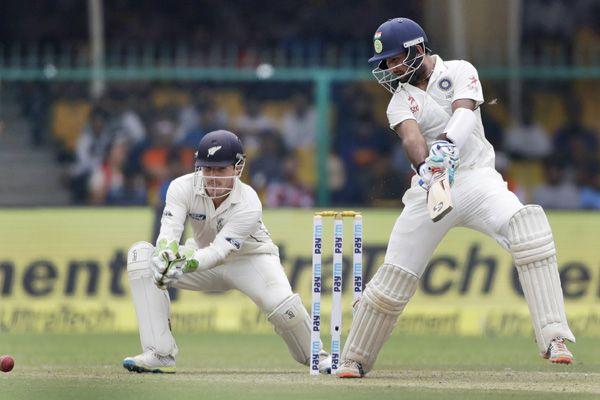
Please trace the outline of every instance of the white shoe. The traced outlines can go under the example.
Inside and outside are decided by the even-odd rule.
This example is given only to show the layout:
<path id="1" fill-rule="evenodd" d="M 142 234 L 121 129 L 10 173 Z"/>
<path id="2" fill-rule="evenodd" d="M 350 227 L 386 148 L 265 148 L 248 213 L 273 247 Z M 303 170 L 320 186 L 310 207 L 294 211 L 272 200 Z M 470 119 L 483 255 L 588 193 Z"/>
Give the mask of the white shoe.
<path id="1" fill-rule="evenodd" d="M 340 378 L 360 378 L 364 377 L 365 373 L 364 372 L 361 364 L 351 359 L 347 359 L 342 362 L 337 371 L 336 375 Z"/>
<path id="2" fill-rule="evenodd" d="M 572 364 L 574 358 L 572 354 L 568 349 L 565 344 L 565 338 L 559 337 L 554 339 L 550 342 L 549 346 L 546 352 L 542 354 L 542 357 L 547 359 L 553 363 Z"/>
<path id="3" fill-rule="evenodd" d="M 141 373 L 145 372 L 158 373 L 175 373 L 175 358 L 170 355 L 164 356 L 157 354 L 150 350 L 136 356 L 124 358 L 123 367 L 129 371 Z"/>
<path id="4" fill-rule="evenodd" d="M 331 374 L 332 360 L 332 358 L 330 354 L 323 350 L 321 350 L 319 354 L 319 373 L 324 374 Z"/>

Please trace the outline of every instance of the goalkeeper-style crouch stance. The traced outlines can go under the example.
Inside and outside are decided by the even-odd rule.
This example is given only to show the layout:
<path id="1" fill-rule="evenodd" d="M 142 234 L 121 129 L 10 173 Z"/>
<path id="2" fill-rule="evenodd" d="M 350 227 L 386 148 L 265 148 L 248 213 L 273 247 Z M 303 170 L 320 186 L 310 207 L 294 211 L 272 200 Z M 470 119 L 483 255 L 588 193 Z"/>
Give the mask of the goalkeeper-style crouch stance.
<path id="1" fill-rule="evenodd" d="M 169 187 L 156 247 L 146 242 L 135 243 L 129 250 L 127 269 L 140 332 L 142 354 L 124 359 L 123 366 L 130 371 L 175 373 L 175 359 L 178 349 L 169 325 L 170 303 L 167 287 L 201 291 L 221 291 L 237 289 L 249 296 L 265 314 L 277 333 L 282 337 L 294 359 L 307 366 L 310 358 L 310 318 L 298 294 L 293 294 L 288 280 L 281 265 L 278 251 L 262 221 L 262 205 L 255 191 L 240 181 L 245 159 L 242 143 L 236 135 L 228 131 L 220 130 L 206 134 L 199 143 L 194 172 L 175 179 Z M 190 218 L 193 234 L 183 247 L 179 245 L 186 218 Z M 322 350 L 319 368 L 322 373 L 330 373 L 331 357 Z"/>
<path id="2" fill-rule="evenodd" d="M 494 150 L 485 137 L 479 106 L 483 103 L 483 94 L 476 67 L 463 60 L 444 60 L 427 48 L 427 36 L 418 24 L 408 18 L 394 18 L 384 23 L 376 30 L 373 40 L 375 55 L 368 61 L 380 63 L 373 71 L 377 81 L 393 94 L 387 110 L 390 127 L 401 138 L 403 147 L 416 172 L 411 187 L 403 196 L 404 207 L 391 233 L 384 262 L 367 285 L 362 298 L 356 308 L 352 325 L 341 356 L 342 363 L 336 375 L 343 378 L 360 378 L 372 369 L 381 348 L 390 335 L 400 315 L 411 298 L 434 250 L 449 230 L 455 227 L 464 227 L 481 232 L 495 239 L 512 254 L 530 313 L 539 352 L 551 362 L 570 364 L 574 359 L 565 342 L 576 340 L 567 322 L 557 264 L 556 251 L 550 225 L 542 208 L 535 205 L 524 206 L 508 188 L 501 176 L 494 168 Z M 427 209 L 427 192 L 434 170 L 447 169 L 454 209 L 438 222 L 432 222 Z"/>

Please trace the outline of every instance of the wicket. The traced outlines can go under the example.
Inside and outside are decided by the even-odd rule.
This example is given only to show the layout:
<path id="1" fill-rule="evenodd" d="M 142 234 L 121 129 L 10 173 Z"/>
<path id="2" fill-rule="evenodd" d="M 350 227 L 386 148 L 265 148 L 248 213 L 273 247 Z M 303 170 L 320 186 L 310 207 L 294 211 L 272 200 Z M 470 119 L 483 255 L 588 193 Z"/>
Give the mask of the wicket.
<path id="1" fill-rule="evenodd" d="M 342 317 L 342 303 L 343 243 L 343 218 L 348 217 L 353 218 L 354 222 L 353 231 L 353 304 L 362 296 L 362 241 L 363 229 L 362 214 L 352 211 L 322 211 L 314 213 L 313 222 L 312 285 L 312 308 L 311 356 L 310 375 L 318 375 L 319 353 L 321 342 L 321 302 L 322 280 L 322 259 L 323 217 L 334 217 L 333 260 L 332 305 L 330 326 L 332 367 L 332 374 L 336 373 L 340 362 Z"/>

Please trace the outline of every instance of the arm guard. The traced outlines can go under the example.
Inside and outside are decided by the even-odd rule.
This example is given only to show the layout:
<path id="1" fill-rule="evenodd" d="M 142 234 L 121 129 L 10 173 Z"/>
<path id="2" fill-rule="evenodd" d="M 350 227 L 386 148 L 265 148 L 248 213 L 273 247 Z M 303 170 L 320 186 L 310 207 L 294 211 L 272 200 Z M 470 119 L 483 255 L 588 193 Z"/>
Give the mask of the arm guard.
<path id="1" fill-rule="evenodd" d="M 465 144 L 468 138 L 474 131 L 476 123 L 475 113 L 471 110 L 466 108 L 461 107 L 456 109 L 447 124 L 443 133 L 445 133 L 447 138 L 451 140 L 459 149 Z"/>

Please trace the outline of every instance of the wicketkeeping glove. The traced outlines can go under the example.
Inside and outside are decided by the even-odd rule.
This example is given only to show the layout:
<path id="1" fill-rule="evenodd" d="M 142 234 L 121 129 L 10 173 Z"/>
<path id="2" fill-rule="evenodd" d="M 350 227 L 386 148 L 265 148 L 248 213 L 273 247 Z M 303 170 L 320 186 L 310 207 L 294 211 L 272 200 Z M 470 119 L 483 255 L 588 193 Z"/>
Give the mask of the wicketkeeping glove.
<path id="1" fill-rule="evenodd" d="M 157 244 L 152 260 L 153 277 L 156 285 L 161 289 L 165 289 L 171 284 L 179 279 L 183 273 L 194 271 L 198 268 L 198 262 L 192 258 L 195 248 L 187 246 L 179 246 L 175 240 L 169 242 L 165 239 L 160 239 Z"/>

